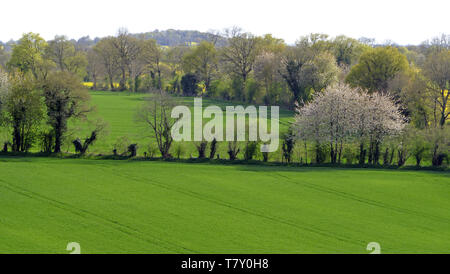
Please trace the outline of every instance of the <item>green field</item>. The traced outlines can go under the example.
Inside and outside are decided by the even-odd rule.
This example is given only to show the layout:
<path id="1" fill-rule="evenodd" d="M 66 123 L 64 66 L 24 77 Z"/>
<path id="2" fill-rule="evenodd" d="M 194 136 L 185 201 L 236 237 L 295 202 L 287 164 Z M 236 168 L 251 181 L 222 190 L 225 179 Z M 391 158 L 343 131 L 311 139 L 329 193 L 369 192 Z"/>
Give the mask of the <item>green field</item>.
<path id="1" fill-rule="evenodd" d="M 150 94 L 140 93 L 120 92 L 98 91 L 91 91 L 91 104 L 96 107 L 96 112 L 90 115 L 90 119 L 94 120 L 99 116 L 108 123 L 107 135 L 103 135 L 90 149 L 89 152 L 93 153 L 112 154 L 113 147 L 117 140 L 125 136 L 131 143 L 137 143 L 139 147 L 138 154 L 141 155 L 148 150 L 148 144 L 157 145 L 152 133 L 146 125 L 136 119 L 136 114 L 139 108 L 144 102 L 144 98 L 148 97 Z M 286 132 L 290 121 L 293 121 L 293 112 L 288 110 L 280 109 L 280 133 Z M 72 139 L 78 137 L 82 139 L 87 137 L 90 133 L 87 129 L 86 123 L 78 123 L 72 126 Z M 190 142 L 174 143 L 173 150 L 177 145 L 182 145 L 184 150 L 183 157 L 188 159 L 190 154 L 197 156 L 196 147 Z M 203 98 L 203 108 L 212 105 L 216 105 L 220 107 L 224 110 L 226 106 L 239 104 L 238 103 L 226 102 Z M 190 107 L 193 114 L 193 97 L 176 97 L 179 103 Z M 226 151 L 226 143 L 221 143 L 218 151 L 225 159 Z M 70 142 L 66 142 L 65 151 L 73 152 L 73 146 Z"/>
<path id="2" fill-rule="evenodd" d="M 304 168 L 237 165 L 194 164 L 154 161 L 132 161 L 10 157 L 2 156 L 0 160 L 0 253 L 66 253 L 67 242 L 80 242 L 82 253 L 368 253 L 365 248 L 369 242 L 380 242 L 382 253 L 450 253 L 450 174 L 442 172 L 360 169 Z"/>

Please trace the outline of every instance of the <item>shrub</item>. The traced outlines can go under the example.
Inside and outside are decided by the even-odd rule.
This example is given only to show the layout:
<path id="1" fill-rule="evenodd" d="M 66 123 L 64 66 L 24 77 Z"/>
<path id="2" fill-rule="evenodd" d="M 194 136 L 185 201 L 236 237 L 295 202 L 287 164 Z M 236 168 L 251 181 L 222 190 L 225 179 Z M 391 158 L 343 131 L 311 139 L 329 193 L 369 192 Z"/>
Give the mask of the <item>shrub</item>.
<path id="1" fill-rule="evenodd" d="M 199 143 L 194 143 L 198 152 L 198 158 L 202 159 L 206 157 L 206 151 L 208 142 L 206 141 L 202 141 Z"/>
<path id="2" fill-rule="evenodd" d="M 130 153 L 130 157 L 135 157 L 137 154 L 137 148 L 138 148 L 137 144 L 130 144 L 128 147 L 128 152 Z"/>
<path id="3" fill-rule="evenodd" d="M 212 159 L 213 159 L 217 149 L 217 140 L 214 138 L 211 143 L 210 146 L 210 153 L 209 158 Z"/>
<path id="4" fill-rule="evenodd" d="M 234 160 L 236 159 L 238 154 L 240 151 L 239 145 L 238 145 L 237 141 L 232 141 L 228 142 L 228 152 L 229 158 L 230 160 Z"/>
<path id="5" fill-rule="evenodd" d="M 398 166 L 403 166 L 406 162 L 409 157 L 408 156 L 408 152 L 406 146 L 405 146 L 401 144 L 398 148 L 397 151 L 398 160 L 397 162 Z"/>
<path id="6" fill-rule="evenodd" d="M 92 130 L 91 136 L 85 139 L 84 143 L 83 144 L 79 138 L 78 138 L 72 142 L 74 144 L 76 152 L 82 155 L 87 151 L 90 145 L 94 143 L 97 139 L 97 132 L 95 129 L 93 132 Z"/>
<path id="7" fill-rule="evenodd" d="M 290 133 L 285 134 L 283 137 L 282 152 L 283 150 L 283 159 L 288 163 L 290 163 L 292 159 L 292 156 L 295 144 L 295 140 L 293 136 L 291 131 L 288 132 Z"/>
<path id="8" fill-rule="evenodd" d="M 345 160 L 346 164 L 350 164 L 349 165 L 353 164 L 353 163 L 356 158 L 356 156 L 354 152 L 350 147 L 346 147 L 343 152 L 343 157 Z"/>
<path id="9" fill-rule="evenodd" d="M 174 153 L 178 160 L 179 159 L 180 159 L 182 155 L 183 155 L 185 151 L 184 150 L 184 146 L 180 143 L 174 147 Z"/>
<path id="10" fill-rule="evenodd" d="M 316 163 L 319 164 L 323 163 L 326 161 L 327 153 L 327 146 L 325 145 L 316 143 L 315 149 Z"/>
<path id="11" fill-rule="evenodd" d="M 262 100 L 259 100 L 261 91 L 260 85 L 259 85 L 258 81 L 255 80 L 251 78 L 247 80 L 245 89 L 247 102 L 251 103 L 255 103 Z"/>
<path id="12" fill-rule="evenodd" d="M 127 136 L 122 136 L 117 138 L 115 143 L 113 147 L 113 151 L 115 155 L 124 155 L 128 152 L 128 148 L 131 142 L 130 141 Z"/>
<path id="13" fill-rule="evenodd" d="M 186 73 L 181 79 L 181 84 L 183 92 L 183 95 L 188 96 L 195 96 L 197 93 L 197 86 L 198 80 L 196 75 L 191 73 Z"/>
<path id="14" fill-rule="evenodd" d="M 51 132 L 42 132 L 40 137 L 41 141 L 40 145 L 41 147 L 42 152 L 46 153 L 50 153 L 53 151 L 54 147 L 54 142 L 55 142 L 53 133 Z"/>
<path id="15" fill-rule="evenodd" d="M 268 162 L 269 154 L 268 152 L 262 152 L 263 160 L 264 162 Z"/>
<path id="16" fill-rule="evenodd" d="M 244 156 L 245 160 L 252 160 L 255 155 L 256 155 L 258 143 L 254 141 L 248 141 L 246 144 L 244 152 Z"/>
<path id="17" fill-rule="evenodd" d="M 157 146 L 150 143 L 149 145 L 148 143 L 147 149 L 148 153 L 150 157 L 150 158 L 154 158 L 158 151 L 158 147 Z"/>

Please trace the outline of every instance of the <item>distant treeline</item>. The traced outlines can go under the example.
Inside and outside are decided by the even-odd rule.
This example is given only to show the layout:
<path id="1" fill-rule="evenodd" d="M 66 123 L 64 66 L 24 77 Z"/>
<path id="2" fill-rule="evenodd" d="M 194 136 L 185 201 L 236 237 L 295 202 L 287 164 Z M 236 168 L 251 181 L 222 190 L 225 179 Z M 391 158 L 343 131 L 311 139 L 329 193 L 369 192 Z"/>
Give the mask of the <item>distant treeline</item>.
<path id="1" fill-rule="evenodd" d="M 212 35 L 217 41 L 217 46 L 224 46 L 226 43 L 226 37 L 220 35 L 207 32 L 203 32 L 192 30 L 179 30 L 169 29 L 167 30 L 155 30 L 150 32 L 140 33 L 135 33 L 131 35 L 137 38 L 150 39 L 154 39 L 159 45 L 172 47 L 173 46 L 185 45 L 189 45 L 193 43 L 199 43 L 202 41 L 206 41 L 211 40 Z M 70 42 L 76 46 L 74 47 L 81 49 L 88 48 L 93 46 L 102 39 L 100 37 L 90 38 L 90 36 L 83 36 L 77 40 L 75 39 L 69 39 Z M 0 41 L 0 45 L 4 47 L 5 51 L 11 51 L 13 45 L 18 43 L 20 41 L 10 40 L 11 41 L 4 42 Z"/>

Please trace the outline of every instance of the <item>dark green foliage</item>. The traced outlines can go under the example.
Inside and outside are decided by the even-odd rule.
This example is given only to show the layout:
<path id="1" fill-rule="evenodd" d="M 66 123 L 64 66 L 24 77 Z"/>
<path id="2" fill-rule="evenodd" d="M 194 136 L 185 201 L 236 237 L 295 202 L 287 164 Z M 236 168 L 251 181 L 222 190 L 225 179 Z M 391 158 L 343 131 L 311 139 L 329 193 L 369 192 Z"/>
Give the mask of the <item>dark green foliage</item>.
<path id="1" fill-rule="evenodd" d="M 46 153 L 50 153 L 53 151 L 54 147 L 54 134 L 51 132 L 42 132 L 41 135 L 41 148 L 42 152 Z"/>
<path id="2" fill-rule="evenodd" d="M 427 149 L 423 146 L 419 147 L 415 147 L 412 152 L 416 160 L 416 165 L 419 166 L 420 166 L 421 162 L 423 158 L 424 153 L 426 150 Z"/>
<path id="3" fill-rule="evenodd" d="M 245 160 L 252 160 L 255 155 L 256 155 L 258 144 L 258 142 L 252 141 L 248 141 L 246 144 L 244 152 L 244 156 Z"/>
<path id="4" fill-rule="evenodd" d="M 61 151 L 62 141 L 63 136 L 67 129 L 67 122 L 72 117 L 79 117 L 83 116 L 88 112 L 88 108 L 83 108 L 83 103 L 89 99 L 89 95 L 86 90 L 84 90 L 78 78 L 67 72 L 56 72 L 58 73 L 53 73 L 47 77 L 42 86 L 44 94 L 45 103 L 47 107 L 48 124 L 52 127 L 55 143 L 53 151 L 57 153 Z"/>
<path id="5" fill-rule="evenodd" d="M 206 157 L 206 151 L 208 142 L 207 141 L 203 141 L 199 143 L 194 143 L 198 152 L 198 158 L 202 159 Z"/>
<path id="6" fill-rule="evenodd" d="M 2 152 L 6 152 L 4 153 L 8 152 L 8 146 L 11 146 L 11 144 L 8 140 L 8 142 L 4 142 L 3 148 Z"/>
<path id="7" fill-rule="evenodd" d="M 130 157 L 135 157 L 137 154 L 137 144 L 130 144 L 128 147 L 128 152 L 130 153 Z"/>
<path id="8" fill-rule="evenodd" d="M 383 165 L 391 165 L 393 160 L 394 154 L 395 149 L 390 149 L 388 146 L 385 150 L 385 152 L 383 154 Z"/>
<path id="9" fill-rule="evenodd" d="M 404 146 L 400 146 L 397 151 L 398 162 L 397 160 L 397 162 L 398 166 L 402 166 L 406 163 L 407 157 L 407 151 L 405 147 Z"/>
<path id="10" fill-rule="evenodd" d="M 181 84 L 183 92 L 183 95 L 188 96 L 195 96 L 197 93 L 197 88 L 198 80 L 196 75 L 191 73 L 187 73 L 189 74 L 185 74 L 181 79 Z"/>
<path id="11" fill-rule="evenodd" d="M 235 141 L 230 141 L 232 142 L 228 142 L 228 150 L 227 152 L 229 156 L 230 161 L 231 160 L 235 160 L 240 151 L 240 149 L 237 142 Z"/>
<path id="12" fill-rule="evenodd" d="M 438 154 L 434 157 L 432 159 L 432 165 L 435 166 L 441 166 L 446 158 L 447 162 L 448 162 L 448 154 L 444 153 L 440 153 Z"/>
<path id="13" fill-rule="evenodd" d="M 364 146 L 364 143 L 362 142 L 360 143 L 359 152 L 359 157 L 358 159 L 359 165 L 364 165 L 367 151 Z"/>
<path id="14" fill-rule="evenodd" d="M 209 157 L 210 159 L 214 159 L 215 154 L 218 146 L 216 138 L 214 138 L 211 143 L 210 146 L 210 153 Z"/>
<path id="15" fill-rule="evenodd" d="M 295 140 L 291 130 L 288 133 L 283 136 L 283 145 L 282 143 L 283 158 L 287 163 L 291 163 L 292 159 L 292 156 L 295 144 Z"/>
<path id="16" fill-rule="evenodd" d="M 325 162 L 327 157 L 327 146 L 322 144 L 316 144 L 315 147 L 315 153 L 316 159 L 315 159 L 317 164 L 321 164 Z"/>
<path id="17" fill-rule="evenodd" d="M 93 144 L 97 139 L 97 132 L 95 129 L 93 132 L 92 130 L 91 136 L 85 139 L 84 143 L 83 144 L 79 138 L 78 138 L 71 143 L 73 143 L 75 147 L 75 151 L 81 155 L 85 154 L 85 153 L 91 144 Z"/>

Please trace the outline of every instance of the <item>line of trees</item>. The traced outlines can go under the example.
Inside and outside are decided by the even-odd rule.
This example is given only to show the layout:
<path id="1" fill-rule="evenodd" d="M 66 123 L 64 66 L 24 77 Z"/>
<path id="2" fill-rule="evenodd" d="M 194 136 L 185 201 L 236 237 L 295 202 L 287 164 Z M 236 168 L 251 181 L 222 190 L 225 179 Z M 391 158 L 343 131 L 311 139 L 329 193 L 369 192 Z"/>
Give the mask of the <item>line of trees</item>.
<path id="1" fill-rule="evenodd" d="M 78 119 L 87 119 L 87 114 L 93 110 L 89 105 L 90 95 L 81 81 L 86 70 L 87 60 L 83 54 L 75 49 L 73 44 L 67 41 L 65 37 L 57 36 L 54 40 L 47 42 L 38 35 L 33 33 L 26 33 L 13 48 L 9 60 L 5 63 L 5 68 L 0 67 L 0 125 L 11 133 L 11 142 L 7 141 L 3 146 L 3 151 L 8 151 L 9 145 L 14 152 L 26 152 L 35 146 L 40 146 L 42 152 L 61 152 L 64 140 L 69 137 L 68 132 L 68 126 L 69 120 Z M 100 128 L 104 128 L 103 123 L 99 123 Z"/>
<path id="2" fill-rule="evenodd" d="M 249 103 L 257 103 L 283 106 L 298 111 L 297 128 L 290 131 L 303 131 L 298 138 L 315 144 L 315 162 L 325 162 L 324 150 L 328 153 L 330 163 L 340 162 L 345 153 L 350 158 L 346 144 L 359 140 L 358 163 L 378 164 L 381 157 L 391 160 L 395 150 L 401 162 L 410 155 L 414 155 L 419 163 L 423 151 L 430 151 L 433 164 L 442 163 L 448 153 L 449 81 L 450 75 L 450 37 L 443 35 L 418 46 L 376 45 L 369 39 L 358 40 L 343 36 L 332 37 L 322 34 L 312 34 L 301 38 L 292 46 L 270 35 L 256 36 L 233 27 L 220 35 L 211 33 L 201 42 L 164 48 L 145 36 L 133 35 L 121 28 L 116 35 L 99 39 L 88 46 L 81 47 L 61 35 L 48 42 L 35 33 L 24 34 L 10 52 L 0 47 L 0 65 L 7 74 L 3 73 L 1 102 L 2 112 L 2 123 L 12 129 L 12 149 L 18 151 L 27 151 L 41 134 L 52 151 L 60 151 L 62 139 L 67 132 L 67 119 L 85 117 L 89 110 L 87 93 L 81 86 L 81 80 L 92 82 L 92 89 L 136 92 L 154 90 L 161 94 L 210 97 Z M 367 126 L 378 130 L 364 132 L 355 130 L 354 126 L 369 112 Z M 162 138 L 158 145 L 164 158 L 170 155 L 171 140 Z M 387 129 L 374 122 L 383 121 L 391 126 L 392 119 L 404 121 L 405 126 L 398 126 L 396 130 Z M 288 160 L 294 138 L 287 138 L 283 148 Z M 328 123 L 331 127 L 320 130 L 310 125 Z M 395 136 L 402 148 L 393 148 L 390 143 Z M 402 139 L 423 141 L 407 145 Z M 152 109 L 146 108 L 141 113 L 151 114 Z M 149 120 L 148 124 L 155 130 L 156 124 Z M 401 119 L 392 113 L 397 108 Z M 338 105 L 348 107 L 342 113 Z M 47 126 L 48 130 L 42 130 L 42 124 Z"/>

